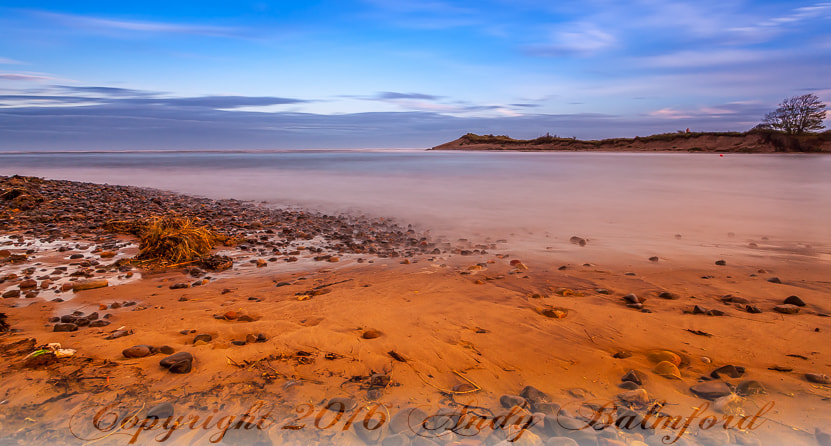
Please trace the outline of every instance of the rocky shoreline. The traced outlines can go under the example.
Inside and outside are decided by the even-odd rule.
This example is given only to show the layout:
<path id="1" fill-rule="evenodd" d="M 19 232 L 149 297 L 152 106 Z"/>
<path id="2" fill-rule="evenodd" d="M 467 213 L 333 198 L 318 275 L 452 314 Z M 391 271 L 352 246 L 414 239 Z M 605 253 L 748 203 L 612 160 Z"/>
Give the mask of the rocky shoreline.
<path id="1" fill-rule="evenodd" d="M 229 200 L 216 201 L 139 188 L 4 176 L 0 181 L 0 330 L 0 408 L 0 444 L 191 444 L 452 446 L 581 446 L 831 444 L 826 424 L 831 392 L 826 334 L 831 328 L 822 266 L 779 261 L 742 264 L 721 259 L 693 269 L 672 269 L 663 258 L 651 257 L 624 269 L 594 264 L 548 264 L 511 255 L 505 244 L 444 243 L 386 220 L 314 214 Z M 194 218 L 241 242 L 217 250 L 232 259 L 232 267 L 220 272 L 190 265 L 150 272 L 118 261 L 136 254 L 136 239 L 109 230 L 111 221 L 127 221 L 168 212 Z M 590 241 L 574 235 L 558 249 L 584 250 Z"/>

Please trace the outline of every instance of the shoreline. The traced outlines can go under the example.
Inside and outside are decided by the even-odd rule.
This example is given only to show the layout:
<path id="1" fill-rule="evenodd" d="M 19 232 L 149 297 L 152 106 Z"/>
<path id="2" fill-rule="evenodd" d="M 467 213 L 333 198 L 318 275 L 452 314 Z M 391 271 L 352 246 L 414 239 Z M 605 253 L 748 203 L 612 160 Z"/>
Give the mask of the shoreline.
<path id="1" fill-rule="evenodd" d="M 225 429 L 224 442 L 232 444 L 371 444 L 387 437 L 401 444 L 494 444 L 514 438 L 514 444 L 565 444 L 564 436 L 585 444 L 649 446 L 662 439 L 661 430 L 602 426 L 601 420 L 648 415 L 662 400 L 659 410 L 692 422 L 663 433 L 681 444 L 816 444 L 830 409 L 831 386 L 809 382 L 806 373 L 829 374 L 831 347 L 822 341 L 831 327 L 830 287 L 821 264 L 808 259 L 729 257 L 726 265 L 651 261 L 626 266 L 599 256 L 594 264 L 562 264 L 555 252 L 548 261 L 501 244 L 434 241 L 384 220 L 363 220 L 265 208 L 232 200 L 208 200 L 137 188 L 32 179 L 12 186 L 29 188 L 45 200 L 18 200 L 33 206 L 0 220 L 5 235 L 23 235 L 21 245 L 0 245 L 11 254 L 26 254 L 33 239 L 53 240 L 51 248 L 30 253 L 17 267 L 34 268 L 29 274 L 38 288 L 68 282 L 70 272 L 87 267 L 92 278 L 104 276 L 110 261 L 100 255 L 110 249 L 128 257 L 136 246 L 103 230 L 104 212 L 118 219 L 137 218 L 157 209 L 202 212 L 206 222 L 243 238 L 233 269 L 218 273 L 178 269 L 149 274 L 135 270 L 136 280 L 95 289 L 57 293 L 74 296 L 59 303 L 40 296 L 0 299 L 7 323 L 16 331 L 0 336 L 0 399 L 7 410 L 0 417 L 0 439 L 30 443 L 82 444 L 70 431 L 70 414 L 87 434 L 103 437 L 115 431 L 93 426 L 94 415 L 104 408 L 120 421 L 172 403 L 172 416 L 200 415 L 207 428 L 175 429 L 162 441 L 163 429 L 140 420 L 96 444 L 160 444 L 208 443 L 224 429 L 205 417 L 237 416 L 236 421 L 260 400 L 273 410 L 270 425 L 248 429 Z M 431 435 L 418 435 L 419 422 L 401 424 L 401 414 L 416 408 L 458 422 L 462 409 L 489 421 L 476 436 L 459 428 L 446 431 L 438 421 Z M 144 345 L 192 354 L 190 372 L 177 374 L 158 366 L 167 353 L 125 359 L 123 350 Z M 77 321 L 94 314 L 111 324 L 56 333 L 51 318 L 74 314 Z M 37 346 L 54 342 L 77 352 L 41 365 L 25 359 Z M 323 409 L 334 401 L 348 407 L 347 414 L 362 422 L 373 408 L 378 430 L 338 421 Z M 799 295 L 806 305 L 790 315 L 773 310 L 791 295 Z M 710 415 L 721 421 L 733 415 L 730 429 L 703 428 L 699 421 Z M 707 383 L 720 394 L 718 398 L 704 399 L 689 389 Z M 19 287 L 25 275 L 0 282 L 0 293 Z M 755 425 L 747 425 L 770 401 L 774 404 Z M 70 265 L 71 254 L 80 254 L 90 266 Z M 69 268 L 50 279 L 40 279 L 63 265 Z M 281 266 L 304 263 L 303 271 L 287 271 Z M 494 429 L 494 417 L 512 421 Z M 736 426 L 741 416 L 748 417 L 743 430 Z M 757 307 L 762 313 L 748 313 L 747 305 Z"/>

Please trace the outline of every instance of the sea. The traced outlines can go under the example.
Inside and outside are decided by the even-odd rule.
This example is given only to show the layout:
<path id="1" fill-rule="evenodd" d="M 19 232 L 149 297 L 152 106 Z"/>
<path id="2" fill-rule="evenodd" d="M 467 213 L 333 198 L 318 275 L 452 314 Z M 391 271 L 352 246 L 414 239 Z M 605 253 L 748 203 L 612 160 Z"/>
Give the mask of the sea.
<path id="1" fill-rule="evenodd" d="M 193 151 L 0 153 L 0 175 L 22 175 L 90 182 L 149 187 L 209 198 L 249 200 L 264 206 L 306 209 L 320 213 L 389 218 L 440 238 L 489 241 L 506 240 L 515 248 L 540 253 L 570 252 L 569 239 L 575 235 L 589 241 L 589 246 L 641 259 L 651 256 L 716 255 L 720 249 L 728 253 L 744 248 L 799 255 L 810 261 L 831 262 L 831 157 L 819 154 L 617 153 L 556 152 L 472 152 L 393 149 L 385 150 Z"/>

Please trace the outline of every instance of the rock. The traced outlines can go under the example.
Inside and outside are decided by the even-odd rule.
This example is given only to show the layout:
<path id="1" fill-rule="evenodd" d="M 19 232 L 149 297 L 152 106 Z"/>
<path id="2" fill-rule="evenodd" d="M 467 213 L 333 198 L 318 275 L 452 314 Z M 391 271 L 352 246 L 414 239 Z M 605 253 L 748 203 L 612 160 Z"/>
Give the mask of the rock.
<path id="1" fill-rule="evenodd" d="M 714 263 L 719 266 L 724 266 L 726 265 L 726 261 L 722 259 L 723 260 L 718 260 Z"/>
<path id="2" fill-rule="evenodd" d="M 247 334 L 246 336 L 245 343 L 249 344 L 256 343 L 257 341 L 257 336 L 253 334 Z"/>
<path id="3" fill-rule="evenodd" d="M 172 373 L 188 373 L 191 371 L 194 358 L 189 352 L 177 352 L 165 358 L 160 361 L 160 366 L 168 369 Z"/>
<path id="4" fill-rule="evenodd" d="M 757 314 L 762 313 L 762 310 L 755 306 L 751 305 L 747 305 L 745 308 L 745 310 L 749 313 L 753 314 Z"/>
<path id="5" fill-rule="evenodd" d="M 780 279 L 777 277 L 772 277 L 767 279 L 767 281 L 771 283 L 781 284 L 782 283 Z"/>
<path id="6" fill-rule="evenodd" d="M 731 394 L 732 390 L 724 381 L 710 381 L 691 386 L 690 391 L 700 398 L 711 400 L 714 400 Z"/>
<path id="7" fill-rule="evenodd" d="M 381 332 L 375 329 L 366 329 L 362 334 L 362 338 L 365 339 L 374 339 L 379 337 L 383 334 Z"/>
<path id="8" fill-rule="evenodd" d="M 122 355 L 126 358 L 140 358 L 152 355 L 152 347 L 145 345 L 136 345 L 123 350 Z"/>
<path id="9" fill-rule="evenodd" d="M 677 366 L 673 363 L 669 361 L 662 361 L 656 365 L 653 369 L 653 373 L 657 374 L 666 378 L 675 379 L 681 379 L 680 371 Z"/>
<path id="10" fill-rule="evenodd" d="M 65 292 L 73 289 L 73 283 L 69 282 L 66 282 L 62 284 L 61 283 L 60 290 Z"/>
<path id="11" fill-rule="evenodd" d="M 743 381 L 738 384 L 736 391 L 737 394 L 744 397 L 760 394 L 764 394 L 767 393 L 765 388 L 762 384 L 757 381 L 753 380 L 749 380 L 747 381 Z"/>
<path id="12" fill-rule="evenodd" d="M 169 289 L 175 290 L 176 289 L 185 289 L 190 287 L 190 284 L 182 282 L 183 283 L 176 283 L 169 286 Z"/>
<path id="13" fill-rule="evenodd" d="M 532 404 L 535 404 L 543 402 L 551 402 L 550 398 L 547 394 L 532 386 L 526 386 L 520 391 L 520 396 Z"/>
<path id="14" fill-rule="evenodd" d="M 19 289 L 14 289 L 4 292 L 2 295 L 3 298 L 19 298 L 21 293 Z"/>
<path id="15" fill-rule="evenodd" d="M 165 345 L 157 348 L 153 348 L 153 352 L 156 353 L 156 352 L 164 354 L 169 355 L 173 354 L 175 351 L 175 349 L 169 346 Z"/>
<path id="16" fill-rule="evenodd" d="M 207 343 L 209 342 L 213 339 L 211 334 L 199 334 L 195 336 L 192 342 L 194 344 L 200 341 Z"/>
<path id="17" fill-rule="evenodd" d="M 238 314 L 233 310 L 228 310 L 230 311 L 225 312 L 223 316 L 224 319 L 229 320 L 234 320 L 238 318 Z"/>
<path id="18" fill-rule="evenodd" d="M 810 382 L 814 383 L 827 385 L 831 384 L 831 379 L 828 375 L 815 373 L 806 373 L 805 378 Z"/>
<path id="19" fill-rule="evenodd" d="M 546 306 L 548 307 L 542 307 L 535 310 L 540 314 L 546 317 L 558 319 L 561 319 L 566 317 L 568 313 L 568 310 L 563 308 L 556 308 Z"/>
<path id="20" fill-rule="evenodd" d="M 644 304 L 640 303 L 628 303 L 627 302 L 626 307 L 636 309 L 641 310 L 644 308 Z"/>
<path id="21" fill-rule="evenodd" d="M 91 322 L 90 321 L 89 327 L 93 328 L 97 328 L 104 327 L 110 325 L 110 322 L 105 320 L 96 320 Z"/>
<path id="22" fill-rule="evenodd" d="M 801 308 L 797 307 L 799 306 L 787 304 L 789 305 L 782 304 L 784 305 L 777 305 L 774 307 L 774 311 L 784 314 L 797 314 Z"/>
<path id="23" fill-rule="evenodd" d="M 672 300 L 677 300 L 681 297 L 677 294 L 665 291 L 659 294 L 658 297 L 663 299 Z"/>
<path id="24" fill-rule="evenodd" d="M 706 315 L 711 316 L 724 316 L 726 313 L 723 311 L 715 309 L 711 309 L 706 312 Z"/>
<path id="25" fill-rule="evenodd" d="M 653 256 L 648 259 L 648 260 L 652 262 L 658 262 L 660 260 L 659 257 L 655 256 Z"/>
<path id="26" fill-rule="evenodd" d="M 640 297 L 632 293 L 631 293 L 624 296 L 623 297 L 624 300 L 630 303 L 641 303 L 645 302 L 646 298 Z"/>
<path id="27" fill-rule="evenodd" d="M 520 396 L 514 395 L 505 394 L 500 397 L 499 401 L 501 406 L 506 409 L 509 409 L 515 406 L 517 406 L 525 408 L 529 406 L 528 401 L 524 398 Z"/>
<path id="28" fill-rule="evenodd" d="M 680 366 L 682 361 L 680 356 L 673 352 L 665 350 L 657 350 L 648 353 L 647 358 L 654 363 L 659 363 L 663 361 L 668 361 L 676 366 Z"/>
<path id="29" fill-rule="evenodd" d="M 617 395 L 617 398 L 625 402 L 640 405 L 645 405 L 649 403 L 649 399 L 648 394 L 645 389 L 637 389 L 635 390 L 630 390 Z"/>
<path id="30" fill-rule="evenodd" d="M 78 326 L 76 324 L 72 323 L 57 323 L 53 328 L 53 332 L 71 332 L 76 331 L 78 330 Z"/>
<path id="31" fill-rule="evenodd" d="M 163 420 L 173 416 L 174 412 L 174 407 L 172 403 L 168 402 L 164 402 L 155 406 L 151 408 L 147 411 L 146 418 L 154 418 L 158 420 Z"/>
<path id="32" fill-rule="evenodd" d="M 587 240 L 581 237 L 576 236 L 572 236 L 569 240 L 572 244 L 576 244 L 582 247 L 586 245 L 587 244 Z"/>
<path id="33" fill-rule="evenodd" d="M 90 280 L 75 282 L 72 287 L 73 292 L 99 288 L 106 287 L 109 285 L 107 279 L 93 279 L 95 280 Z"/>
<path id="34" fill-rule="evenodd" d="M 641 376 L 634 370 L 631 370 L 621 378 L 621 381 L 627 382 L 626 381 L 632 382 L 638 385 L 642 385 L 643 383 Z"/>
<path id="35" fill-rule="evenodd" d="M 619 384 L 618 385 L 619 388 L 626 390 L 635 390 L 640 388 L 641 387 L 637 384 L 633 382 L 629 381 L 624 381 Z"/>
<path id="36" fill-rule="evenodd" d="M 347 397 L 334 397 L 329 400 L 325 406 L 329 411 L 336 412 L 348 412 L 356 407 L 357 403 L 354 399 Z"/>
<path id="37" fill-rule="evenodd" d="M 35 288 L 37 287 L 37 281 L 33 279 L 25 279 L 18 284 L 18 286 L 21 290 Z"/>
<path id="38" fill-rule="evenodd" d="M 799 307 L 803 307 L 807 304 L 800 298 L 798 296 L 792 295 L 785 299 L 783 303 L 787 305 L 794 305 Z"/>
<path id="39" fill-rule="evenodd" d="M 628 358 L 632 356 L 632 353 L 627 351 L 618 351 L 620 352 L 616 352 L 613 356 L 613 358 L 618 359 L 624 359 Z"/>
<path id="40" fill-rule="evenodd" d="M 737 378 L 742 377 L 745 371 L 745 368 L 740 366 L 726 365 L 711 372 L 711 376 L 717 379 L 726 376 L 730 378 Z"/>

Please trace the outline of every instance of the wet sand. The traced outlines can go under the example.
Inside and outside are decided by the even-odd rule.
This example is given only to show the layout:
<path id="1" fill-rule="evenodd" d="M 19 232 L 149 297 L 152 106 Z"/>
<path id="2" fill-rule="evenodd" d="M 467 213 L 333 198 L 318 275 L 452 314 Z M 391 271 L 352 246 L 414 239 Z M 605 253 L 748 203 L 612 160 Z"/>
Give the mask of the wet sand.
<path id="1" fill-rule="evenodd" d="M 83 234 L 61 223 L 66 239 L 49 233 L 48 222 L 9 225 L 3 234 L 24 236 L 0 247 L 15 255 L 31 250 L 24 262 L 2 264 L 1 278 L 14 269 L 19 277 L 0 282 L 0 293 L 20 287 L 27 266 L 33 278 L 67 265 L 37 297 L 0 299 L 12 332 L 1 336 L 0 429 L 3 444 L 130 444 L 299 444 L 493 444 L 513 440 L 514 444 L 585 444 L 670 444 L 827 444 L 816 428 L 827 428 L 831 386 L 809 381 L 805 374 L 829 374 L 830 286 L 825 265 L 809 247 L 786 241 L 726 242 L 710 248 L 696 245 L 694 255 L 672 253 L 617 254 L 591 239 L 583 247 L 568 234 L 554 234 L 550 244 L 532 249 L 507 241 L 424 241 L 417 250 L 406 236 L 388 240 L 380 254 L 332 247 L 342 222 L 308 217 L 320 230 L 313 240 L 287 239 L 278 224 L 249 227 L 245 218 L 233 223 L 252 242 L 224 249 L 236 259 L 232 270 L 199 273 L 178 269 L 163 272 L 119 271 L 94 248 L 102 244 L 126 257 L 135 250 L 135 240 L 100 230 Z M 135 345 L 166 346 L 194 357 L 189 373 L 172 373 L 158 364 L 167 354 L 125 359 L 122 351 Z M 89 278 L 106 277 L 111 286 L 91 290 L 55 292 L 83 260 L 96 262 Z M 109 325 L 56 333 L 51 318 L 74 314 L 81 319 L 96 311 Z M 25 357 L 47 342 L 76 350 L 74 355 L 39 364 Z M 694 385 L 723 382 L 728 384 L 726 396 L 713 402 L 690 391 Z M 795 314 L 783 314 L 773 309 L 794 294 L 807 304 Z M 675 363 L 680 379 L 657 375 L 658 358 Z M 667 431 L 649 429 L 659 416 L 682 417 Z M 634 369 L 641 390 L 621 389 L 622 378 Z M 629 293 L 645 299 L 641 308 L 626 305 Z M 290 255 L 301 244 L 323 250 Z M 714 379 L 710 373 L 728 364 L 736 367 Z M 161 414 L 158 424 L 145 418 L 149 409 Z M 34 240 L 52 239 L 48 246 L 26 245 Z M 389 226 L 382 233 L 407 233 Z M 748 313 L 747 305 L 756 306 L 762 313 Z M 120 329 L 128 335 L 106 339 Z M 165 401 L 174 405 L 169 419 Z M 67 259 L 75 251 L 84 259 Z"/>

